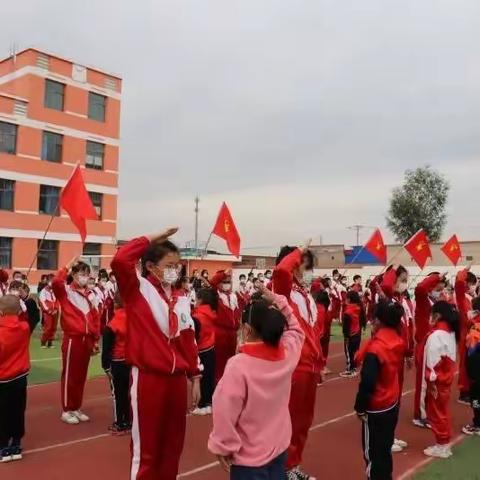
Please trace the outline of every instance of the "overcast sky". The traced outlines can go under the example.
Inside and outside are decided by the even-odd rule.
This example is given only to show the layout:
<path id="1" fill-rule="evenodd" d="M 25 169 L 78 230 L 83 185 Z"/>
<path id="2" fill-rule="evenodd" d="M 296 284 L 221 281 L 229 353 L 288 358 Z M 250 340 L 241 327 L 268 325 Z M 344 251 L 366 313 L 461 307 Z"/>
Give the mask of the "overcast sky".
<path id="1" fill-rule="evenodd" d="M 136 0 L 67 1 L 63 0 L 19 0 L 1 4 L 0 52 L 6 56 L 11 40 L 23 47 L 32 45 L 121 75 L 124 80 L 121 141 L 119 238 L 155 231 L 172 224 L 180 226 L 179 242 L 192 239 L 194 227 L 193 199 L 198 192 L 201 198 L 200 234 L 207 238 L 222 200 L 228 201 L 246 247 L 276 247 L 282 243 L 294 243 L 311 236 L 326 243 L 353 243 L 354 233 L 345 228 L 353 223 L 384 227 L 390 190 L 401 182 L 404 169 L 430 164 L 447 175 L 451 183 L 447 235 L 456 231 L 465 239 L 480 239 L 479 197 L 480 169 L 480 2 L 476 0 L 227 0 Z M 364 229 L 362 241 L 370 232 Z"/>

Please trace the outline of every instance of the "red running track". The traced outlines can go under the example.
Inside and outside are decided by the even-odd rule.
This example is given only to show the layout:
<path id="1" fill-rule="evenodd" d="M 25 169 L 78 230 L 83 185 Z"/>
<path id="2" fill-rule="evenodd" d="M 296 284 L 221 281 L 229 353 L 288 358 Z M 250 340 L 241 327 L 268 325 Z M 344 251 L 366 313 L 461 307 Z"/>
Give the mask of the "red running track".
<path id="1" fill-rule="evenodd" d="M 96 378 L 87 383 L 84 409 L 91 417 L 91 422 L 75 426 L 66 425 L 60 421 L 60 399 L 59 384 L 55 383 L 29 387 L 27 417 L 27 434 L 24 442 L 25 456 L 23 461 L 0 466 L 1 480 L 120 480 L 129 478 L 129 439 L 125 437 L 112 437 L 105 432 L 112 419 L 111 402 L 106 378 Z M 321 480 L 347 479 L 351 480 L 365 478 L 361 444 L 361 430 L 359 421 L 352 411 L 358 380 L 340 378 L 336 374 L 344 368 L 343 345 L 333 344 L 330 367 L 334 372 L 318 390 L 315 416 L 304 456 L 304 469 Z M 403 452 L 394 456 L 395 478 L 402 480 L 412 478 L 413 473 L 431 460 L 423 456 L 422 450 L 433 442 L 432 432 L 414 427 L 410 424 L 413 398 L 413 375 L 411 371 L 406 377 L 401 414 L 397 436 L 409 442 L 409 447 Z M 184 453 L 182 458 L 179 478 L 191 480 L 219 480 L 228 478 L 205 447 L 211 426 L 211 418 L 189 416 Z M 452 398 L 454 413 L 454 431 L 459 432 L 462 425 L 470 420 L 470 408 L 456 404 Z"/>

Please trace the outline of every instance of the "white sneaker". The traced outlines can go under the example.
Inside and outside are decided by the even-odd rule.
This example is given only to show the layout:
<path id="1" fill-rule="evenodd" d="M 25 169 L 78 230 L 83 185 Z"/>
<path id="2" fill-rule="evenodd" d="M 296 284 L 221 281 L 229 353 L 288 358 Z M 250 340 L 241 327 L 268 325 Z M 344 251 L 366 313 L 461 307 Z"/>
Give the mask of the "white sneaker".
<path id="1" fill-rule="evenodd" d="M 398 445 L 399 446 L 403 449 L 408 447 L 407 441 L 406 443 L 405 441 L 398 439 L 394 439 L 394 444 Z"/>
<path id="2" fill-rule="evenodd" d="M 453 455 L 450 446 L 448 445 L 437 445 L 439 444 L 428 447 L 424 450 L 424 454 L 427 456 L 446 459 Z"/>
<path id="3" fill-rule="evenodd" d="M 90 421 L 90 418 L 85 414 L 79 410 L 72 412 L 75 417 L 81 422 L 86 422 Z"/>
<path id="4" fill-rule="evenodd" d="M 206 408 L 200 408 L 196 407 L 192 412 L 192 415 L 200 416 L 204 416 L 207 415 L 206 410 Z"/>
<path id="5" fill-rule="evenodd" d="M 328 375 L 332 373 L 332 372 L 329 368 L 325 366 L 322 371 L 322 375 Z"/>
<path id="6" fill-rule="evenodd" d="M 212 407 L 210 406 L 206 406 L 204 410 L 205 410 L 205 415 L 212 415 Z"/>
<path id="7" fill-rule="evenodd" d="M 403 448 L 397 444 L 395 443 L 394 443 L 391 448 L 391 452 L 394 453 L 398 453 L 403 451 Z"/>
<path id="8" fill-rule="evenodd" d="M 61 420 L 66 423 L 71 425 L 75 425 L 80 423 L 79 419 L 77 418 L 73 412 L 67 411 L 68 412 L 63 412 L 61 416 Z"/>
<path id="9" fill-rule="evenodd" d="M 431 425 L 428 422 L 428 420 L 419 418 L 415 418 L 412 420 L 412 424 L 420 428 L 426 428 L 431 429 Z"/>

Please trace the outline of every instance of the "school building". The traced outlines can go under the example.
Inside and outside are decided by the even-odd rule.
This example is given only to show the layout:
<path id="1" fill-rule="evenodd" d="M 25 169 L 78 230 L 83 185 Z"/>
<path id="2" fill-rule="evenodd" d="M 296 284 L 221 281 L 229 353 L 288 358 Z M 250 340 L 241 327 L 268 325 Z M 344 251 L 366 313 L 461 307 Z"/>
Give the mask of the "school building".
<path id="1" fill-rule="evenodd" d="M 82 252 L 80 236 L 65 212 L 58 208 L 59 194 L 77 164 L 81 166 L 88 191 L 99 216 L 99 221 L 89 221 L 87 227 L 88 235 L 82 251 L 97 266 L 108 266 L 110 258 L 100 259 L 99 255 L 112 255 L 116 248 L 120 109 L 122 81 L 118 76 L 63 58 L 33 48 L 29 48 L 0 61 L 0 266 L 10 271 L 19 270 L 25 273 L 31 268 L 29 279 L 31 284 L 37 283 L 42 273 L 51 273 L 64 265 L 75 255 Z M 50 223 L 50 227 L 44 242 L 40 241 Z"/>

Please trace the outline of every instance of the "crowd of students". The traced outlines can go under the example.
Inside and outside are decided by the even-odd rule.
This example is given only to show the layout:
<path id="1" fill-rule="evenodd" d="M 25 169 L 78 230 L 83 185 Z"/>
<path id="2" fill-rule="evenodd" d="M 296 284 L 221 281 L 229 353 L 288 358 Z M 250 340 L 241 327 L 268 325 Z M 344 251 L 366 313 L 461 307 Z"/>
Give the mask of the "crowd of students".
<path id="1" fill-rule="evenodd" d="M 231 271 L 195 272 L 188 279 L 177 246 L 169 240 L 176 228 L 156 235 L 134 239 L 120 248 L 111 263 L 111 273 L 101 270 L 94 278 L 88 264 L 75 259 L 56 274 L 42 277 L 36 303 L 21 272 L 14 272 L 11 282 L 5 272 L 0 272 L 0 462 L 21 460 L 31 333 L 42 318 L 41 347 L 54 349 L 58 320 L 62 331 L 61 420 L 73 426 L 91 419 L 81 409 L 90 357 L 101 350 L 101 363 L 110 381 L 115 416 L 109 429 L 113 435 L 131 434 L 131 480 L 176 479 L 184 441 L 187 413 L 213 416 L 213 427 L 207 446 L 234 480 L 261 479 L 305 480 L 314 478 L 301 469 L 303 453 L 313 419 L 318 385 L 331 373 L 327 366 L 332 323 L 342 324 L 346 367 L 342 378 L 360 377 L 354 408 L 362 424 L 362 446 L 368 479 L 392 479 L 392 454 L 408 447 L 405 441 L 394 438 L 402 396 L 404 369 L 416 367 L 414 425 L 432 430 L 435 442 L 423 452 L 429 456 L 444 458 L 451 456 L 452 425 L 450 402 L 458 360 L 460 401 L 472 406 L 473 422 L 462 429 L 466 435 L 480 435 L 480 298 L 477 291 L 477 277 L 466 268 L 459 272 L 451 286 L 446 275 L 431 273 L 415 287 L 414 297 L 410 299 L 408 271 L 396 264 L 364 283 L 358 274 L 351 285 L 337 269 L 328 277 L 314 278 L 314 258 L 308 246 L 281 248 L 275 268 L 255 276 L 253 272 L 235 279 Z M 362 345 L 362 331 L 371 326 Z"/>

